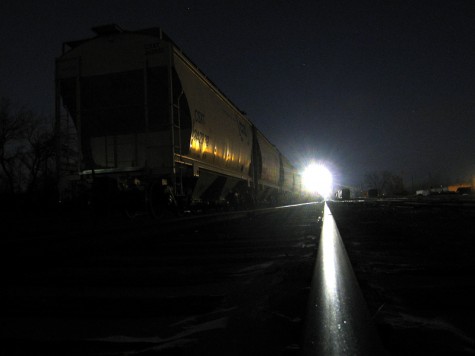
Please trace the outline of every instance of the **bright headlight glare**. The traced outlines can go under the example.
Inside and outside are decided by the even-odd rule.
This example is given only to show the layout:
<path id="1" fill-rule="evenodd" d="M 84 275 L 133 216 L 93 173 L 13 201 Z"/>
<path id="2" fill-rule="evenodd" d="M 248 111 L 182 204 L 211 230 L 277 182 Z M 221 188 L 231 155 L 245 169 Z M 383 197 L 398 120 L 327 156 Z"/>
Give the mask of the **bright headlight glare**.
<path id="1" fill-rule="evenodd" d="M 320 164 L 312 163 L 305 169 L 302 175 L 302 181 L 304 188 L 308 191 L 312 193 L 317 193 L 324 197 L 329 197 L 332 191 L 332 175 L 328 169 L 324 166 Z"/>

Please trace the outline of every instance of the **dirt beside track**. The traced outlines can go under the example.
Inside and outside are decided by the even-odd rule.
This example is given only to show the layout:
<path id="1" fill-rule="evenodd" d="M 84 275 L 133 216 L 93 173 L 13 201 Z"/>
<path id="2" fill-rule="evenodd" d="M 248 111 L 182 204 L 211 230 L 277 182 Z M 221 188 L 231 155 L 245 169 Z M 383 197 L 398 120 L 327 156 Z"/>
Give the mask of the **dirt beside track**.
<path id="1" fill-rule="evenodd" d="M 74 223 L 75 231 L 56 225 L 49 230 L 44 225 L 40 236 L 17 234 L 15 238 L 3 241 L 2 255 L 11 268 L 1 273 L 5 286 L 1 293 L 2 321 L 0 325 L 2 344 L 9 349 L 8 354 L 129 355 L 278 355 L 295 354 L 299 350 L 312 271 L 320 233 L 321 205 L 308 205 L 257 214 L 253 213 L 230 219 L 179 220 L 172 224 L 154 224 L 145 220 L 116 226 Z"/>
<path id="2" fill-rule="evenodd" d="M 358 280 L 386 348 L 391 355 L 466 355 L 475 353 L 475 307 L 475 206 L 470 202 L 428 199 L 415 201 L 333 202 L 330 206 L 341 234 Z"/>

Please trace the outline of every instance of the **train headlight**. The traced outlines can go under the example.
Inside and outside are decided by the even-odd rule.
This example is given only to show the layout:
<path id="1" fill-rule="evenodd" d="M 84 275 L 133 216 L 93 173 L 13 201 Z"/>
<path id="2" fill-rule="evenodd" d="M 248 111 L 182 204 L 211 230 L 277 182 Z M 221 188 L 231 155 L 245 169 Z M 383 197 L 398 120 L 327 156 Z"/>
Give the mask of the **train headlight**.
<path id="1" fill-rule="evenodd" d="M 325 198 L 330 196 L 333 188 L 332 185 L 333 182 L 332 175 L 328 169 L 324 166 L 320 164 L 313 163 L 307 166 L 302 175 L 302 182 L 304 187 L 308 192 L 321 194 L 320 195 Z"/>

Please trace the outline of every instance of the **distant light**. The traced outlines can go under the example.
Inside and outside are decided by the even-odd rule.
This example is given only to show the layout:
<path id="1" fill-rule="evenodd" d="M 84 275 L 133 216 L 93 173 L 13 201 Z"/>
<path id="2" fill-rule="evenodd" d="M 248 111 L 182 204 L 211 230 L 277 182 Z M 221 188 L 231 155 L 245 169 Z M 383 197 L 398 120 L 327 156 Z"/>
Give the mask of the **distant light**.
<path id="1" fill-rule="evenodd" d="M 324 165 L 313 163 L 307 166 L 302 175 L 302 182 L 305 190 L 312 193 L 317 193 L 326 198 L 330 196 L 332 192 L 333 186 L 333 182 L 332 175 L 328 169 Z"/>

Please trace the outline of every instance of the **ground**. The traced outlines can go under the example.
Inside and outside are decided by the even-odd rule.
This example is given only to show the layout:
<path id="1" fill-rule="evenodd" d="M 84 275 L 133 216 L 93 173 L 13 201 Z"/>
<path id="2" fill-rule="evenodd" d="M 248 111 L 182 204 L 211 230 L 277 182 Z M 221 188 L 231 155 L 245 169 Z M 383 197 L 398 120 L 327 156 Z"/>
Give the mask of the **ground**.
<path id="1" fill-rule="evenodd" d="M 457 197 L 430 197 L 412 201 L 397 201 L 335 202 L 330 205 L 369 308 L 386 348 L 391 355 L 466 355 L 475 353 L 474 303 L 475 299 L 475 206 L 473 200 L 464 200 Z"/>
<path id="2" fill-rule="evenodd" d="M 116 217 L 92 217 L 85 213 L 58 212 L 50 216 L 16 218 L 5 222 L 8 234 L 1 239 L 0 254 L 6 267 L 2 271 L 0 345 L 7 355 L 221 355 L 300 355 L 308 295 L 320 236 L 322 203 L 281 209 L 187 217 L 159 223 L 142 216 L 130 222 Z M 328 201 L 372 318 L 389 355 L 467 355 L 475 353 L 474 309 L 475 291 L 475 205 L 473 199 L 436 197 L 418 199 Z"/>
<path id="3" fill-rule="evenodd" d="M 18 228 L 3 245 L 2 251 L 10 266 L 3 279 L 6 287 L 2 291 L 2 341 L 10 350 L 10 354 L 61 354 L 94 355 L 98 354 L 163 355 L 281 355 L 298 353 L 304 322 L 307 298 L 320 230 L 322 205 L 307 205 L 302 207 L 203 218 L 181 219 L 167 223 L 155 223 L 145 219 L 132 222 L 97 222 L 73 218 L 52 223 L 36 222 Z"/>

